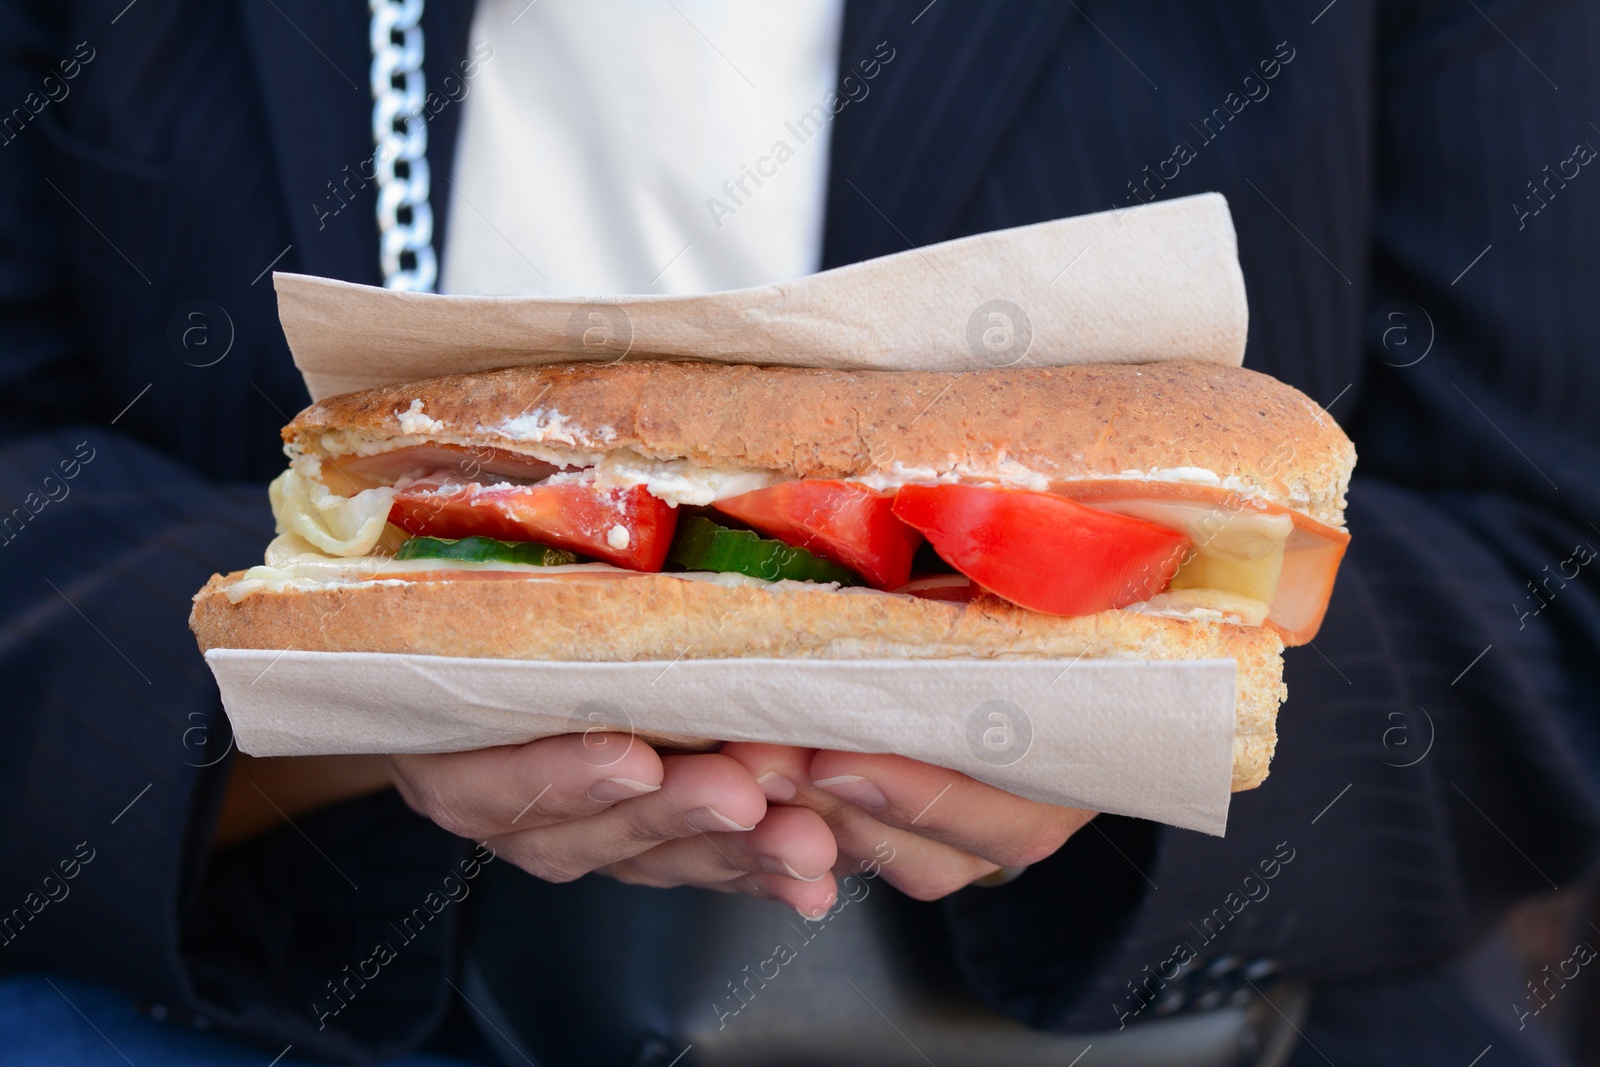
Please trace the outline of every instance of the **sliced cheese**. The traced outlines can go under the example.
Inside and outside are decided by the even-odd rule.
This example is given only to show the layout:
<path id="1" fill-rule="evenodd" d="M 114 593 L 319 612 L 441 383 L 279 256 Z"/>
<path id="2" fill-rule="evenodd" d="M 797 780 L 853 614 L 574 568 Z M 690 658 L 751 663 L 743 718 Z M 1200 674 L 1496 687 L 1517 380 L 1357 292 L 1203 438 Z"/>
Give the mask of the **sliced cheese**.
<path id="1" fill-rule="evenodd" d="M 1260 602 L 1271 603 L 1276 594 L 1283 565 L 1285 547 L 1294 527 L 1291 516 L 1250 509 L 1227 508 L 1202 502 L 1164 499 L 1083 500 L 1089 506 L 1147 520 L 1187 534 L 1193 548 L 1172 580 L 1171 589 L 1212 589 L 1228 592 Z"/>

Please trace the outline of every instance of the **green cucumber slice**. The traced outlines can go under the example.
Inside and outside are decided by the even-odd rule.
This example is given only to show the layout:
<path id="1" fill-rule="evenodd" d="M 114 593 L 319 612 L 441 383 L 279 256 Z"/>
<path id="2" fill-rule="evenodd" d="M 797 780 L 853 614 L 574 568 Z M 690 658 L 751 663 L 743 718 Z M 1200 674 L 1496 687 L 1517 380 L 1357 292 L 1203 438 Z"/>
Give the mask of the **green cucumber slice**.
<path id="1" fill-rule="evenodd" d="M 504 562 L 548 566 L 568 565 L 577 562 L 576 553 L 535 542 L 513 542 L 479 536 L 457 539 L 445 539 L 429 537 L 416 537 L 406 540 L 396 553 L 396 559 L 401 560 L 433 558 L 475 562 Z"/>
<path id="2" fill-rule="evenodd" d="M 802 549 L 777 540 L 764 538 L 751 531 L 730 529 L 701 516 L 684 516 L 680 520 L 667 558 L 689 570 L 739 573 L 771 581 L 794 580 L 859 585 L 862 580 L 853 572 Z"/>

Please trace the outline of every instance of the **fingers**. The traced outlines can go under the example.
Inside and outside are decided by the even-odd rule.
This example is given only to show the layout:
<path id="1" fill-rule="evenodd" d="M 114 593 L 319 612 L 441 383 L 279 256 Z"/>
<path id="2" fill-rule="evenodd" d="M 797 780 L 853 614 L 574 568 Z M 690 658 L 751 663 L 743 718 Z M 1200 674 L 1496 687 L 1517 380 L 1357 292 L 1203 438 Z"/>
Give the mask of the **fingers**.
<path id="1" fill-rule="evenodd" d="M 742 763 L 761 785 L 770 803 L 803 805 L 817 811 L 835 834 L 839 855 L 835 873 L 873 871 L 916 899 L 938 899 L 1003 866 L 1027 866 L 1053 853 L 1092 813 L 1034 803 L 982 784 L 964 775 L 899 757 L 827 751 L 814 752 L 781 746 L 742 743 L 725 745 L 721 753 Z"/>
<path id="2" fill-rule="evenodd" d="M 838 893 L 830 870 L 838 859 L 832 830 L 815 812 L 795 807 L 768 812 L 763 788 L 740 762 L 715 754 L 660 757 L 651 748 L 622 734 L 588 734 L 550 738 L 524 745 L 462 753 L 390 757 L 391 773 L 410 806 L 456 834 L 488 842 L 502 857 L 543 879 L 562 883 L 596 870 L 632 883 L 659 886 L 694 885 L 781 900 L 808 916 L 830 907 Z M 791 760 L 802 771 L 808 752 Z"/>
<path id="3" fill-rule="evenodd" d="M 808 917 L 831 905 L 837 891 L 831 872 L 837 855 L 832 832 L 819 815 L 804 808 L 772 808 L 754 830 L 744 833 L 700 833 L 661 844 L 631 858 L 598 869 L 602 873 L 628 883 L 662 887 L 690 885 L 744 893 L 785 902 Z"/>
<path id="4" fill-rule="evenodd" d="M 635 884 L 703 886 L 781 899 L 808 916 L 831 904 L 838 890 L 829 869 L 841 875 L 872 870 L 917 899 L 937 899 L 1003 866 L 1027 866 L 1051 854 L 1093 814 L 1026 801 L 960 774 L 899 757 L 752 744 L 726 744 L 720 754 L 663 757 L 625 735 L 596 732 L 477 752 L 390 758 L 396 784 L 411 806 L 455 833 L 487 841 L 514 863 L 549 881 L 568 881 L 596 869 Z"/>
<path id="5" fill-rule="evenodd" d="M 592 815 L 618 802 L 654 792 L 661 786 L 663 771 L 661 760 L 651 747 L 624 734 L 593 732 L 552 737 L 522 745 L 465 752 L 388 757 L 396 785 L 409 806 L 453 833 L 481 840 L 509 832 Z"/>
<path id="6" fill-rule="evenodd" d="M 721 753 L 737 761 L 749 771 L 761 787 L 767 800 L 776 804 L 795 803 L 802 792 L 814 792 L 808 788 L 810 783 L 809 768 L 815 750 L 781 745 L 746 742 L 730 742 L 722 746 Z M 815 800 L 827 800 L 822 796 L 814 796 Z"/>
<path id="7" fill-rule="evenodd" d="M 723 746 L 722 754 L 740 762 L 756 779 L 772 804 L 802 804 L 820 814 L 834 835 L 839 857 L 834 869 L 836 876 L 878 874 L 906 894 L 920 900 L 936 900 L 998 869 L 998 864 L 920 834 L 920 825 L 902 829 L 884 823 L 862 808 L 811 783 L 814 752 L 793 747 L 748 743 L 731 743 Z"/>
<path id="8" fill-rule="evenodd" d="M 1027 866 L 1051 855 L 1095 814 L 1027 800 L 971 779 L 965 775 L 897 756 L 821 751 L 813 757 L 808 772 L 813 786 L 862 810 L 878 822 L 941 843 L 1000 866 Z"/>
<path id="9" fill-rule="evenodd" d="M 938 900 L 999 869 L 996 864 L 943 843 L 881 823 L 851 804 L 835 801 L 839 806 L 826 818 L 835 836 L 840 857 L 835 869 L 836 874 L 875 872 L 908 896 L 923 901 Z"/>
<path id="10" fill-rule="evenodd" d="M 527 830 L 517 830 L 490 841 L 494 849 L 517 865 L 548 881 L 562 882 L 630 858 L 664 842 L 704 833 L 750 832 L 766 813 L 766 799 L 748 772 L 734 760 L 715 754 L 666 757 L 660 761 L 663 772 L 660 790 L 614 804 L 592 815 Z"/>

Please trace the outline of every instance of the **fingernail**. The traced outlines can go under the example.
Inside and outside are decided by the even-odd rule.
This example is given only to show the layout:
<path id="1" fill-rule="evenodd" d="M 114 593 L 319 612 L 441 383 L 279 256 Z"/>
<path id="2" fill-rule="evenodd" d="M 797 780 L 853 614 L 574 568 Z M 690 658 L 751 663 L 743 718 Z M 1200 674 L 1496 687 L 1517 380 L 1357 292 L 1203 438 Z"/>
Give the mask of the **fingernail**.
<path id="1" fill-rule="evenodd" d="M 801 874 L 786 861 L 776 857 L 766 856 L 761 856 L 758 861 L 761 868 L 766 872 L 783 875 L 787 877 L 806 882 L 813 882 L 820 881 L 824 875 L 819 875 L 808 877 Z"/>
<path id="2" fill-rule="evenodd" d="M 865 808 L 876 809 L 884 807 L 888 804 L 886 796 L 875 783 L 859 775 L 843 775 L 815 781 L 811 784 L 834 795 Z"/>
<path id="3" fill-rule="evenodd" d="M 587 792 L 589 799 L 597 802 L 610 803 L 648 794 L 659 790 L 660 786 L 623 778 L 603 778 L 593 784 Z"/>
<path id="4" fill-rule="evenodd" d="M 794 909 L 803 919 L 811 921 L 817 921 L 826 915 L 837 898 L 836 894 L 829 896 L 825 905 L 814 912 L 809 914 L 798 906 Z"/>
<path id="5" fill-rule="evenodd" d="M 797 795 L 798 789 L 794 782 L 775 771 L 759 776 L 756 781 L 761 787 L 767 799 L 774 802 L 785 802 L 791 800 Z"/>
<path id="6" fill-rule="evenodd" d="M 694 809 L 685 814 L 686 820 L 691 827 L 697 830 L 711 832 L 735 831 L 746 832 L 754 829 L 753 825 L 742 825 L 712 808 L 708 806 Z"/>

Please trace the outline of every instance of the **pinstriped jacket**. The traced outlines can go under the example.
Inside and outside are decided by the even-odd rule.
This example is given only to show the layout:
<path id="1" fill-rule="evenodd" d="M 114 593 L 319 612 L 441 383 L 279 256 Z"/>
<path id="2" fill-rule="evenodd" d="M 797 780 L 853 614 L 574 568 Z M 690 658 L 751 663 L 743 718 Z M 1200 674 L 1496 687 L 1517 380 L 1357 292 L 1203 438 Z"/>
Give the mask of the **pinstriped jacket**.
<path id="1" fill-rule="evenodd" d="M 975 232 L 1213 189 L 1231 200 L 1252 313 L 1246 364 L 1295 384 L 1347 424 L 1361 454 L 1349 519 L 1355 537 L 1321 637 L 1289 655 L 1277 761 L 1265 786 L 1236 798 L 1225 840 L 1108 818 L 1008 888 L 956 894 L 943 912 L 970 986 L 992 1003 L 1042 1028 L 1108 1029 L 1155 1013 L 1146 975 L 1181 954 L 1263 956 L 1308 979 L 1361 979 L 1429 965 L 1460 951 L 1518 896 L 1566 884 L 1593 861 L 1600 836 L 1600 585 L 1582 553 L 1600 545 L 1600 177 L 1591 174 L 1600 92 L 1593 66 L 1600 10 L 1561 2 L 1001 3 L 850 2 L 845 12 L 842 70 L 890 43 L 896 57 L 833 123 L 824 264 L 829 267 Z M 372 153 L 365 4 L 303 0 L 0 2 L 0 667 L 6 682 L 0 705 L 0 968 L 54 968 L 114 983 L 220 1027 L 336 1058 L 365 1058 L 410 1048 L 438 1023 L 455 930 L 439 922 L 408 947 L 405 965 L 320 1031 L 309 1008 L 322 978 L 364 955 L 384 918 L 406 910 L 465 850 L 389 797 L 343 805 L 306 822 L 304 829 L 363 886 L 356 893 L 296 839 L 273 836 L 213 857 L 206 843 L 223 786 L 229 739 L 211 681 L 185 627 L 188 594 L 209 574 L 254 558 L 271 531 L 261 483 L 282 467 L 276 429 L 306 401 L 276 322 L 268 268 L 378 282 L 373 186 L 349 176 Z M 447 72 L 469 55 L 470 4 L 440 1 L 425 12 L 429 70 Z M 433 172 L 448 175 L 462 107 L 449 98 L 429 119 Z M 1246 902 L 1241 879 L 1290 851 L 1266 898 Z M 40 889 L 47 875 L 71 889 L 57 901 Z M 441 234 L 449 225 L 449 198 L 434 197 Z"/>

